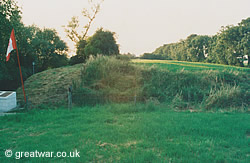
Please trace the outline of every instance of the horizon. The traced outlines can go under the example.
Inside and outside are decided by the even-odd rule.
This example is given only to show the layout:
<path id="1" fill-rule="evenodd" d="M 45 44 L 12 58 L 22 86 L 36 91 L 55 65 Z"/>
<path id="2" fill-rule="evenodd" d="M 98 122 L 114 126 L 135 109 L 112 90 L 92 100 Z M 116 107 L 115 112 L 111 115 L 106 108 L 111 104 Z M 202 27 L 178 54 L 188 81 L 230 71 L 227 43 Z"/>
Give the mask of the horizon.
<path id="1" fill-rule="evenodd" d="M 130 0 L 119 2 L 112 0 L 105 0 L 101 5 L 101 9 L 93 23 L 87 36 L 93 35 L 96 30 L 101 27 L 112 32 L 116 32 L 116 40 L 120 47 L 120 53 L 130 53 L 138 56 L 144 53 L 148 53 L 152 52 L 157 48 L 165 44 L 177 42 L 182 39 L 184 39 L 191 34 L 206 35 L 212 36 L 219 32 L 222 26 L 233 25 L 237 25 L 243 19 L 250 17 L 250 11 L 247 6 L 250 6 L 250 1 L 244 0 L 235 1 L 231 0 L 229 1 L 223 0 L 206 2 L 202 0 L 191 0 L 188 2 L 181 0 L 174 1 L 170 0 L 145 1 L 141 0 L 134 1 Z M 80 21 L 80 26 L 82 26 L 86 23 L 86 19 L 81 16 L 81 12 L 83 8 L 89 9 L 88 1 L 74 0 L 69 1 L 49 0 L 38 1 L 24 0 L 17 3 L 22 12 L 22 20 L 25 25 L 30 25 L 34 24 L 39 27 L 44 28 L 55 28 L 62 40 L 66 42 L 69 48 L 69 56 L 75 53 L 74 43 L 67 38 L 62 26 L 66 26 L 73 16 L 78 16 Z"/>

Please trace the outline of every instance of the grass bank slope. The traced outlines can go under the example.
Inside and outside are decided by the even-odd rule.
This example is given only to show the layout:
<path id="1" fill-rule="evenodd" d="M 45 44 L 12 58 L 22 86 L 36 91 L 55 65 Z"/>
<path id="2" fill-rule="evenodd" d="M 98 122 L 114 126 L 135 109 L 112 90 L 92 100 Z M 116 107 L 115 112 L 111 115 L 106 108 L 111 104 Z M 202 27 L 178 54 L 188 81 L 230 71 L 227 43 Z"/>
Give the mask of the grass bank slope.
<path id="1" fill-rule="evenodd" d="M 156 103 L 167 103 L 172 104 L 174 108 L 183 110 L 197 108 L 204 108 L 208 109 L 215 108 L 234 108 L 242 110 L 249 110 L 250 84 L 250 74 L 248 70 L 229 66 L 232 69 L 224 68 L 225 66 L 205 64 L 206 67 L 217 67 L 216 70 L 203 68 L 199 63 L 178 62 L 179 69 L 171 66 L 178 64 L 165 64 L 171 61 L 153 61 L 161 66 L 150 66 L 146 65 L 149 60 L 143 60 L 136 64 L 125 59 L 119 59 L 116 57 L 98 56 L 94 58 L 91 58 L 84 64 L 48 70 L 34 75 L 25 82 L 26 91 L 30 101 L 33 105 L 48 103 L 67 103 L 67 89 L 69 85 L 73 84 L 73 103 L 77 105 L 92 105 L 98 103 L 117 103 L 132 102 L 136 99 L 139 102 L 146 102 L 150 100 Z M 22 100 L 22 93 L 20 88 L 18 91 L 18 98 Z M 199 69 L 185 69 L 187 68 L 194 67 Z"/>
<path id="2" fill-rule="evenodd" d="M 59 103 L 65 100 L 67 96 L 67 92 L 69 85 L 72 85 L 72 81 L 75 80 L 79 80 L 80 76 L 80 73 L 82 65 L 80 64 L 76 64 L 78 65 L 64 67 L 60 68 L 51 69 L 35 74 L 28 78 L 25 82 L 25 88 L 26 94 L 28 97 L 29 102 L 34 105 L 42 104 L 55 103 Z M 23 97 L 23 93 L 21 88 L 17 88 L 17 96 L 18 100 L 22 102 L 24 101 Z"/>

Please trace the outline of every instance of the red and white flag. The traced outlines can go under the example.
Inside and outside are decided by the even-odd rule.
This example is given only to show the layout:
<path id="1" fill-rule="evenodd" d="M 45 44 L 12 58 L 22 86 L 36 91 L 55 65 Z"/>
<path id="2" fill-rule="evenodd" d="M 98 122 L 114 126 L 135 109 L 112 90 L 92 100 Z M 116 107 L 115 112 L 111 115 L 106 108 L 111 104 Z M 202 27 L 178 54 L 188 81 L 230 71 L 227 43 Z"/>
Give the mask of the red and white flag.
<path id="1" fill-rule="evenodd" d="M 7 47 L 6 61 L 8 61 L 10 57 L 10 53 L 15 49 L 17 49 L 15 36 L 14 33 L 14 29 L 12 29 L 11 35 L 9 40 L 8 49 Z"/>

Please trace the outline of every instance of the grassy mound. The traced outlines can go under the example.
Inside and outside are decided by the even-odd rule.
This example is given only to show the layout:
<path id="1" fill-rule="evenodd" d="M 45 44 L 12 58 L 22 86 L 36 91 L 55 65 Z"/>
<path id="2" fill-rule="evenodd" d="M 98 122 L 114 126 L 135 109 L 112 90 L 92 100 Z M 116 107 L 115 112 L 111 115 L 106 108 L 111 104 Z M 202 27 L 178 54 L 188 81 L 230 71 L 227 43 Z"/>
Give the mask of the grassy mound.
<path id="1" fill-rule="evenodd" d="M 214 70 L 192 71 L 185 70 L 171 71 L 155 67 L 143 67 L 124 60 L 117 59 L 113 57 L 109 57 L 97 56 L 99 57 L 90 59 L 84 66 L 81 73 L 81 80 L 75 82 L 74 90 L 78 91 L 75 97 L 77 104 L 92 104 L 95 102 L 104 102 L 108 101 L 117 103 L 126 102 L 132 102 L 136 95 L 137 100 L 142 102 L 152 100 L 162 102 L 167 102 L 173 105 L 173 107 L 178 109 L 203 108 L 209 109 L 214 108 L 237 108 L 246 109 L 249 105 L 248 101 L 249 95 L 249 72 L 240 72 L 236 70 Z"/>
<path id="2" fill-rule="evenodd" d="M 69 85 L 72 85 L 72 79 L 77 80 L 80 76 L 81 64 L 60 68 L 51 69 L 35 74 L 29 78 L 25 81 L 25 91 L 28 98 L 29 103 L 33 105 L 48 104 L 53 103 L 53 104 L 57 103 L 66 102 L 65 100 L 67 97 L 67 92 Z M 22 103 L 24 103 L 22 88 L 18 88 L 17 91 L 17 99 Z"/>
<path id="3" fill-rule="evenodd" d="M 95 58 L 90 58 L 86 63 L 73 66 L 49 70 L 37 74 L 28 79 L 25 83 L 26 90 L 29 100 L 32 104 L 55 103 L 67 103 L 67 87 L 73 83 L 73 103 L 77 105 L 92 105 L 110 102 L 112 103 L 137 102 L 169 103 L 173 108 L 183 110 L 197 108 L 206 108 L 204 109 L 218 108 L 229 109 L 234 108 L 238 110 L 247 110 L 249 106 L 249 96 L 250 98 L 249 87 L 250 83 L 248 71 L 240 71 L 231 69 L 209 70 L 205 69 L 201 71 L 197 71 L 181 69 L 173 71 L 166 68 L 164 69 L 157 66 L 148 66 L 138 65 L 123 58 L 99 56 Z M 18 99 L 22 98 L 21 88 L 18 91 Z"/>

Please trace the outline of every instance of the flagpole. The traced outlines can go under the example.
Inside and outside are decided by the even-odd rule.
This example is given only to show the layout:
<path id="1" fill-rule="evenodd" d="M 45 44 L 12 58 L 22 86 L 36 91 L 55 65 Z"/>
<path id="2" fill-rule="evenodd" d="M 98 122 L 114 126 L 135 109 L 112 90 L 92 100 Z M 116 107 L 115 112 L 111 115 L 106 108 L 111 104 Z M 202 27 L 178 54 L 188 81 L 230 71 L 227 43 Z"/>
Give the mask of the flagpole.
<path id="1" fill-rule="evenodd" d="M 14 32 L 14 28 L 13 27 L 11 34 L 8 47 L 7 50 L 6 58 L 7 56 L 6 62 L 9 60 L 10 54 L 12 50 L 16 49 L 18 62 L 20 73 L 21 80 L 22 86 L 24 97 L 25 102 L 28 102 L 26 101 L 26 97 L 25 93 L 23 80 L 21 68 L 20 63 L 18 52 L 18 50 L 17 46 Z"/>
<path id="2" fill-rule="evenodd" d="M 20 72 L 21 81 L 22 85 L 23 95 L 24 93 L 24 99 L 26 103 L 26 97 L 25 93 L 23 80 L 21 68 L 20 63 L 18 52 L 18 49 L 16 48 L 17 55 L 19 68 Z"/>
<path id="3" fill-rule="evenodd" d="M 21 68 L 20 63 L 18 51 L 17 45 L 15 40 L 16 48 L 17 56 L 19 68 L 21 80 L 23 93 L 24 95 L 24 99 L 26 103 L 26 97 L 25 93 L 23 80 Z M 14 28 L 13 31 L 14 33 Z M 15 35 L 14 34 L 14 36 L 15 36 Z"/>

